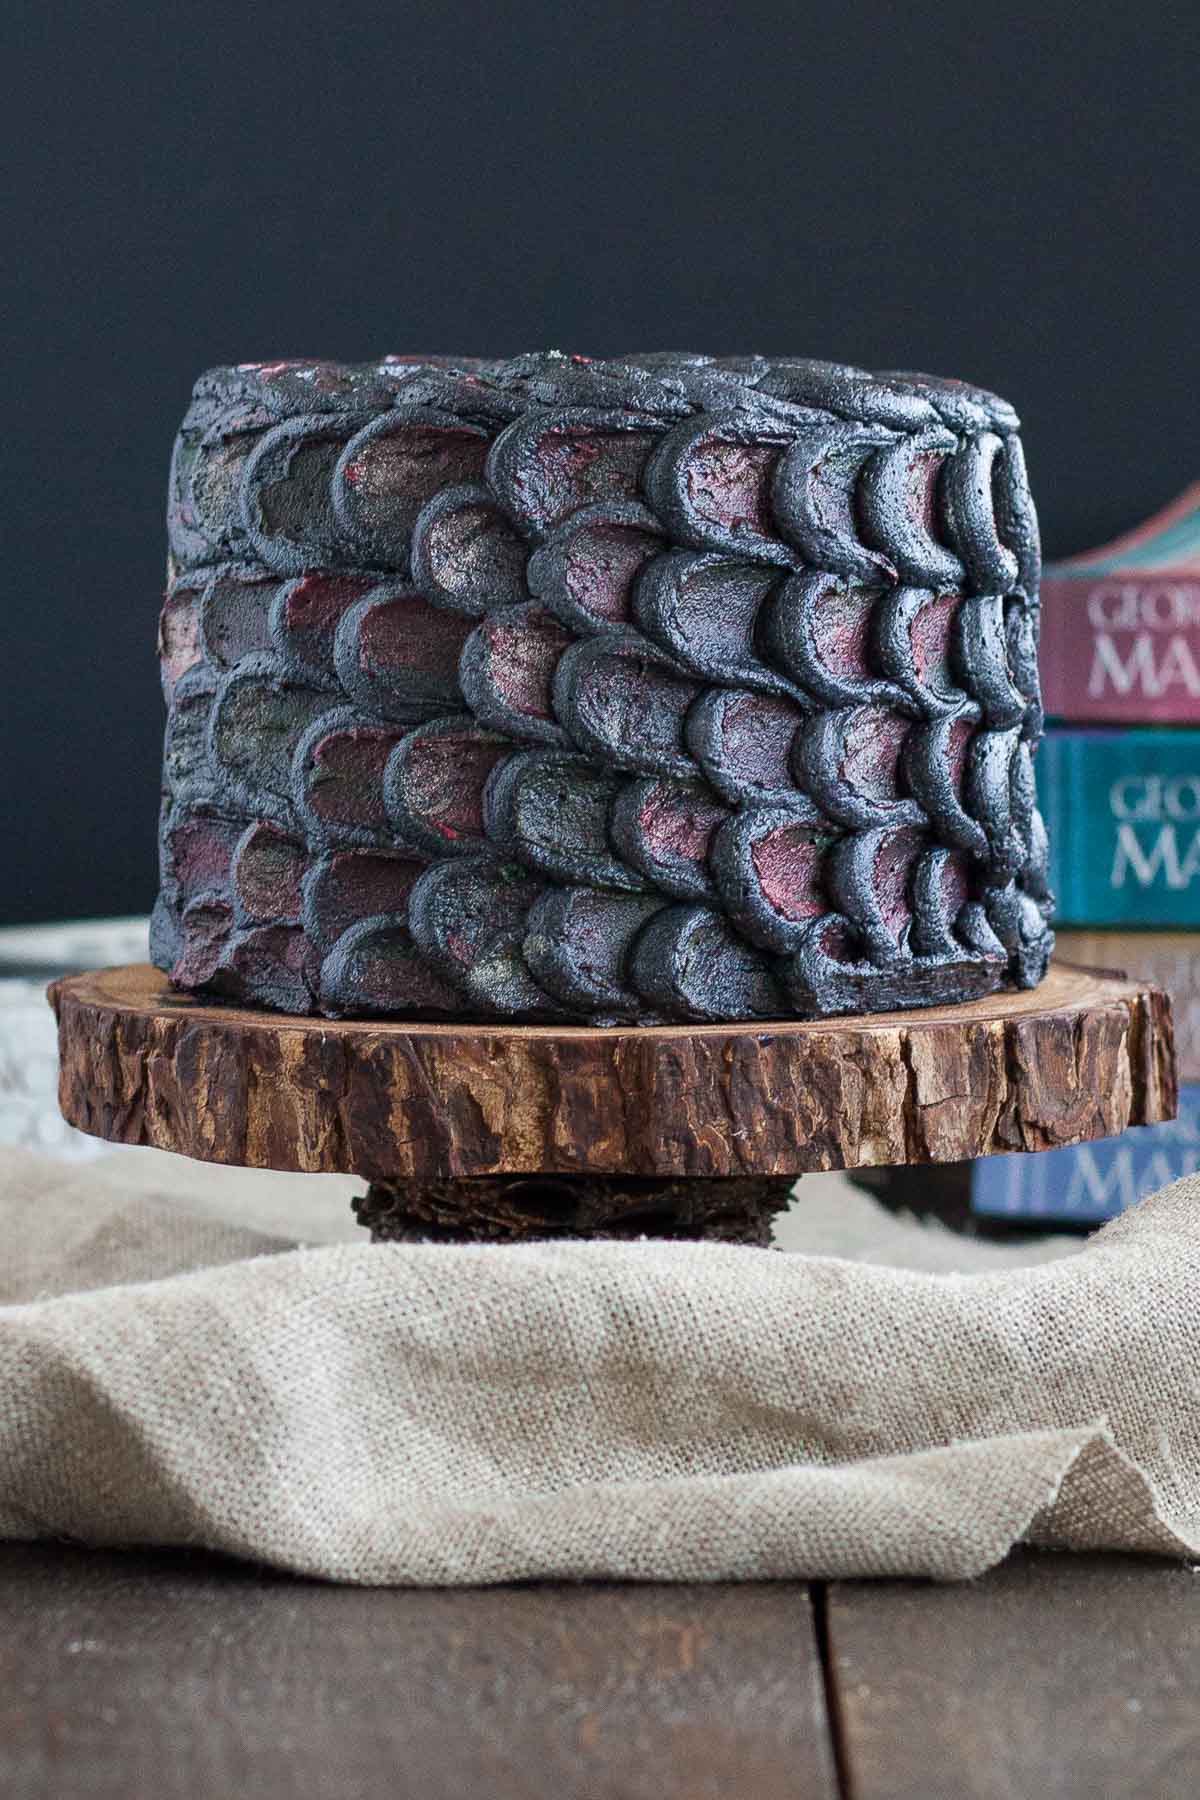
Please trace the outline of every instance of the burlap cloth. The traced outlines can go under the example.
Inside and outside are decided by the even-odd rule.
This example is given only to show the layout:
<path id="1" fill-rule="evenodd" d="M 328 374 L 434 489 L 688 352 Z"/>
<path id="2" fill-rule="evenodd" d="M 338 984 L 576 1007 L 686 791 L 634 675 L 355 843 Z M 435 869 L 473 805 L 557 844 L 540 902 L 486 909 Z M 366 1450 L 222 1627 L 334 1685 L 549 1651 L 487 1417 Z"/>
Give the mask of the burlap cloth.
<path id="1" fill-rule="evenodd" d="M 461 1585 L 542 1576 L 689 1579 L 915 1574 L 955 1579 L 984 1571 L 1016 1541 L 1194 1555 L 1200 1538 L 1200 1176 L 1177 1182 L 1070 1253 L 997 1250 L 889 1217 L 840 1181 L 812 1180 L 784 1226 L 789 1255 L 720 1246 L 563 1244 L 516 1248 L 378 1247 L 363 1241 L 295 1245 L 354 1233 L 342 1209 L 351 1184 L 213 1170 L 143 1151 L 75 1167 L 12 1151 L 0 1155 L 0 1532 L 14 1538 L 61 1536 L 96 1544 L 204 1545 L 338 1581 Z"/>

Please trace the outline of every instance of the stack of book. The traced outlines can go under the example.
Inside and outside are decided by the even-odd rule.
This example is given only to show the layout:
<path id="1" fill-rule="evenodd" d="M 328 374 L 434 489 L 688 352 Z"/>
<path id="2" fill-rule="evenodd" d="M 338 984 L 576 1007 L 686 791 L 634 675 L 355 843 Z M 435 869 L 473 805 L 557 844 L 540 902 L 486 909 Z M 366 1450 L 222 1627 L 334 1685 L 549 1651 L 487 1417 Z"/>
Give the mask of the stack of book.
<path id="1" fill-rule="evenodd" d="M 1021 1220 L 1101 1221 L 1169 1181 L 1200 1167 L 1200 482 L 1159 515 L 1109 546 L 1048 567 L 1043 582 L 1041 668 L 1049 727 L 1038 757 L 1037 785 L 1050 839 L 1059 959 L 1149 977 L 1168 990 L 1173 999 L 1181 1086 L 1179 1119 L 1167 1125 L 1133 1129 L 1115 1140 L 1036 1155 L 989 1158 L 972 1167 L 972 1209 L 978 1214 Z"/>

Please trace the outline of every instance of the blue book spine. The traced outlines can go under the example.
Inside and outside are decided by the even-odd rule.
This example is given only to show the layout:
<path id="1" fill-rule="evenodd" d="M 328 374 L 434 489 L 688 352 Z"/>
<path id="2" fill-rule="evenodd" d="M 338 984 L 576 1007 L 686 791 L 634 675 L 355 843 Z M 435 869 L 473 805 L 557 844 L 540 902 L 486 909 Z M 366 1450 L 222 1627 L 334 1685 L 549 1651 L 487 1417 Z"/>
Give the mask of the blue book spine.
<path id="1" fill-rule="evenodd" d="M 1056 922 L 1064 926 L 1119 926 L 1200 929 L 1200 731 L 1148 729 L 1122 731 L 1053 730 L 1047 734 L 1037 758 L 1037 787 L 1049 839 L 1051 884 L 1057 900 Z"/>
<path id="2" fill-rule="evenodd" d="M 1200 1168 L 1200 1088 L 1200 1084 L 1180 1087 L 1178 1119 L 1161 1124 L 1132 1128 L 1115 1138 L 1047 1152 L 992 1156 L 978 1160 L 972 1167 L 971 1206 L 975 1214 L 1026 1221 L 1103 1222 L 1171 1182 Z"/>

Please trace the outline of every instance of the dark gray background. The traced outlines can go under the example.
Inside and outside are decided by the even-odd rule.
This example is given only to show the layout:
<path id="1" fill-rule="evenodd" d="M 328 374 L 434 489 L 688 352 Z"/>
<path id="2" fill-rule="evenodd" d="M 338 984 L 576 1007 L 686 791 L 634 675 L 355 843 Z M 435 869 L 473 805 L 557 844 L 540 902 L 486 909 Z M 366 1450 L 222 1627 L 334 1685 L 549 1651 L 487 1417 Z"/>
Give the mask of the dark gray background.
<path id="1" fill-rule="evenodd" d="M 600 354 L 659 347 L 789 352 L 962 375 L 996 388 L 1019 407 L 1049 552 L 1081 549 L 1136 521 L 1196 474 L 1197 190 L 1196 7 L 1005 6 L 591 5 L 535 0 L 518 8 L 247 2 L 224 6 L 28 7 L 8 56 L 6 183 L 16 187 L 4 251 L 14 295 L 4 377 L 5 514 L 0 922 L 144 910 L 152 900 L 160 719 L 154 646 L 163 557 L 163 494 L 168 448 L 195 373 L 210 363 L 295 354 L 359 357 L 389 350 L 507 352 L 551 346 Z"/>

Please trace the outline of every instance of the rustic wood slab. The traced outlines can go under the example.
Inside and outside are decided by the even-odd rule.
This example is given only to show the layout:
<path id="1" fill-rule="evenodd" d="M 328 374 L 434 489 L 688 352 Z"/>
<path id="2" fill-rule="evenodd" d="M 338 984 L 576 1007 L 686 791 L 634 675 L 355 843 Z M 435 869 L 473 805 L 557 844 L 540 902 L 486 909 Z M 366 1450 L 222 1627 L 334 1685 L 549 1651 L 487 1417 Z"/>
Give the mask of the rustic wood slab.
<path id="1" fill-rule="evenodd" d="M 387 1800 L 410 1795 L 426 1800 L 717 1800 L 829 1800 L 837 1793 L 809 1597 L 804 1586 L 678 1587 L 551 1587 L 453 1592 L 362 1590 L 298 1582 L 200 1556 L 86 1553 L 54 1547 L 0 1548 L 0 1792 L 24 1800 L 197 1800 L 239 1794 L 266 1800 Z"/>
<path id="2" fill-rule="evenodd" d="M 383 1183 L 528 1173 L 678 1177 L 796 1176 L 810 1171 L 958 1159 L 1007 1150 L 1037 1150 L 1094 1139 L 1174 1115 L 1176 1096 L 1169 1000 L 1148 982 L 1056 965 L 1039 988 L 945 1008 L 808 1022 L 610 1029 L 356 1020 L 333 1022 L 206 1003 L 173 990 L 158 970 L 135 966 L 70 977 L 49 990 L 59 1019 L 61 1106 L 72 1125 L 113 1142 L 152 1145 L 208 1161 L 266 1168 L 349 1173 Z"/>
<path id="3" fill-rule="evenodd" d="M 913 1582 L 835 1584 L 827 1593 L 828 1656 L 847 1791 L 858 1800 L 1094 1800 L 1127 1795 L 1142 1800 L 1193 1800 L 1200 1789 L 1200 1715 L 1196 1703 L 1196 1674 L 1200 1664 L 1200 1583 L 1190 1567 L 1142 1558 L 1021 1552 L 979 1582 L 934 1587 Z"/>

